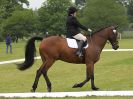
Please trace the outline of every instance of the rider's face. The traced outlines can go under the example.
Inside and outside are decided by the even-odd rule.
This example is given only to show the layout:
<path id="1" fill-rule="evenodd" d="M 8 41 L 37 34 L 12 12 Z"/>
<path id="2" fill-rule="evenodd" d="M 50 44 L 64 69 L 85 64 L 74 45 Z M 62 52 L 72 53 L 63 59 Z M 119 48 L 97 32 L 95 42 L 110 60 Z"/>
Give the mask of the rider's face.
<path id="1" fill-rule="evenodd" d="M 73 15 L 76 17 L 76 11 Z"/>
<path id="2" fill-rule="evenodd" d="M 76 17 L 76 13 L 75 11 L 73 14 L 70 15 Z"/>

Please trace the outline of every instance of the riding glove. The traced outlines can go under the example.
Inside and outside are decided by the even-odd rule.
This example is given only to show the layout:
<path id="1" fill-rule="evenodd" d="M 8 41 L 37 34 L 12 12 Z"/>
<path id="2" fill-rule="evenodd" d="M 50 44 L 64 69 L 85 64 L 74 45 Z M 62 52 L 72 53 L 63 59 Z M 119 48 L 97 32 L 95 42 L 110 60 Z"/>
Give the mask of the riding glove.
<path id="1" fill-rule="evenodd" d="M 93 31 L 89 28 L 88 31 L 91 32 Z"/>

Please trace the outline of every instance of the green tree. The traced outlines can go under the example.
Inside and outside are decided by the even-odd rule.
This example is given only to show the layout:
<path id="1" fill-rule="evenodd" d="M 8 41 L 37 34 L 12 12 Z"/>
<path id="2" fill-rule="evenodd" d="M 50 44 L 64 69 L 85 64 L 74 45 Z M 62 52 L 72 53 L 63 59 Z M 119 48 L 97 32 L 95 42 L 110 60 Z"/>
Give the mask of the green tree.
<path id="1" fill-rule="evenodd" d="M 84 5 L 86 2 L 86 0 L 75 0 L 75 4 L 78 6 L 79 5 L 80 6 L 84 6 Z"/>
<path id="2" fill-rule="evenodd" d="M 67 14 L 66 11 L 67 13 L 67 9 L 71 4 L 71 0 L 47 0 L 47 2 L 44 2 L 43 8 L 42 6 L 39 10 L 39 14 L 40 24 L 41 22 L 40 30 L 43 32 L 47 31 L 51 34 L 62 34 L 66 33 L 65 24 L 65 22 Z"/>
<path id="3" fill-rule="evenodd" d="M 12 12 L 16 10 L 17 9 L 18 10 L 19 9 L 23 9 L 23 3 L 26 3 L 24 4 L 29 5 L 29 2 L 26 0 L 0 0 L 0 14 L 1 18 L 7 19 L 6 18 L 10 16 L 11 16 Z"/>
<path id="4" fill-rule="evenodd" d="M 84 17 L 81 20 L 88 26 L 94 30 L 98 29 L 102 27 L 104 27 L 110 25 L 118 25 L 120 29 L 124 29 L 122 28 L 126 27 L 127 23 L 128 23 L 126 14 L 125 9 L 125 7 L 124 7 L 117 2 L 115 1 L 117 0 L 88 0 L 85 8 L 83 13 Z"/>
<path id="5" fill-rule="evenodd" d="M 19 37 L 27 36 L 33 34 L 35 32 L 36 32 L 37 27 L 36 27 L 38 22 L 37 17 L 33 11 L 31 10 L 27 10 L 29 9 L 25 10 L 19 11 L 21 10 L 15 11 L 13 12 L 11 17 L 10 17 L 3 22 L 3 31 L 4 35 L 7 33 L 12 33 L 10 34 L 14 33 L 18 33 Z"/>
<path id="6" fill-rule="evenodd" d="M 133 0 L 130 0 L 129 5 L 127 7 L 127 13 L 129 17 L 130 22 L 133 23 Z"/>
<path id="7" fill-rule="evenodd" d="M 121 4 L 126 7 L 129 3 L 131 1 L 129 0 L 117 0 L 115 1 Z"/>
<path id="8" fill-rule="evenodd" d="M 0 0 L 0 33 L 4 32 L 3 31 L 3 28 L 2 28 L 4 24 L 3 21 L 5 21 L 8 17 L 12 16 L 12 13 L 16 10 L 23 10 L 23 4 L 29 5 L 29 4 L 28 0 Z M 2 36 L 4 35 L 0 35 L 0 38 L 4 38 Z"/>

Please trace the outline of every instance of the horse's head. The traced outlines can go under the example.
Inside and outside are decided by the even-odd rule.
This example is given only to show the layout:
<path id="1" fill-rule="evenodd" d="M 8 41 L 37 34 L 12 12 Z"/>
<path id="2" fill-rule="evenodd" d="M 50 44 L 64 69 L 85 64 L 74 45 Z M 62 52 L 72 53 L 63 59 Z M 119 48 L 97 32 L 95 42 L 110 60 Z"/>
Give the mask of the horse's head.
<path id="1" fill-rule="evenodd" d="M 116 50 L 119 48 L 118 37 L 117 38 L 118 34 L 118 33 L 116 29 L 117 29 L 117 27 L 112 26 L 109 31 L 109 36 L 108 40 L 109 40 L 111 44 L 113 49 Z"/>

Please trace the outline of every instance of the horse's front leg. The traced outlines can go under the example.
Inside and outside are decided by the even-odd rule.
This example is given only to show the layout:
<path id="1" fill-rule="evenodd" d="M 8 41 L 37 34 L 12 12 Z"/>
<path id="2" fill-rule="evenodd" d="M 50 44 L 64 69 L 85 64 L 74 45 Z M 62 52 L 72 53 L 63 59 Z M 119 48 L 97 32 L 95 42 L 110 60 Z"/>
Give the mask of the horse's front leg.
<path id="1" fill-rule="evenodd" d="M 88 69 L 86 69 L 86 79 L 82 82 L 74 85 L 73 88 L 79 88 L 85 85 L 90 79 L 90 77 L 88 75 Z"/>
<path id="2" fill-rule="evenodd" d="M 96 87 L 94 83 L 94 63 L 92 62 L 87 64 L 86 63 L 87 69 L 87 75 L 91 80 L 91 86 L 92 90 L 96 90 L 100 89 Z"/>

